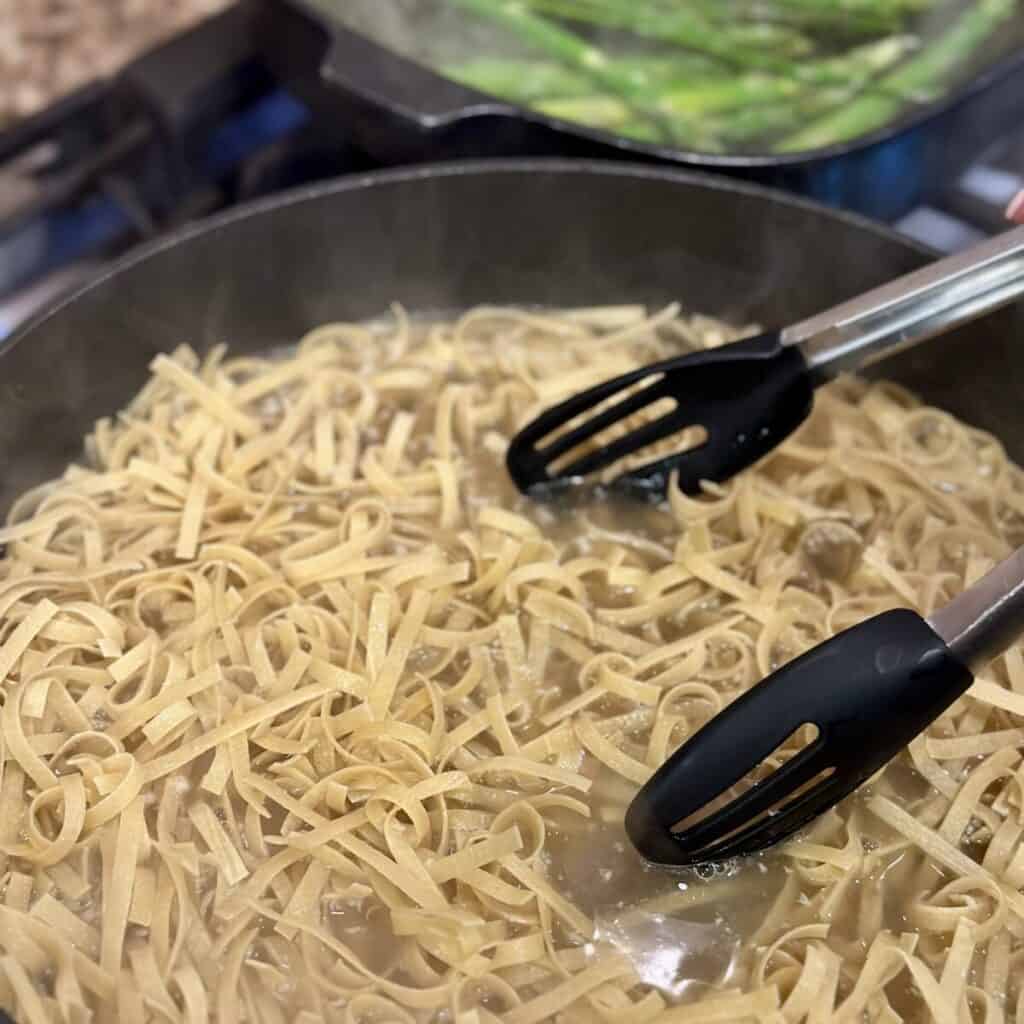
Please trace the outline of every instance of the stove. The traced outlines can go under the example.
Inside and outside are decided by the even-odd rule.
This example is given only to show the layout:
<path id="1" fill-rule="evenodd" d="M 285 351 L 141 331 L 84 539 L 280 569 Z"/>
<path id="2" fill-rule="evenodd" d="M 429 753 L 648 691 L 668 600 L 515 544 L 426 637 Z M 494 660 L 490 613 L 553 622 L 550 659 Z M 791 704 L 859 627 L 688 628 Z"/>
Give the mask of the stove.
<path id="1" fill-rule="evenodd" d="M 80 286 L 131 247 L 215 211 L 292 186 L 374 168 L 376 162 L 345 140 L 344 124 L 315 115 L 283 86 L 259 55 L 257 5 L 244 1 L 141 57 L 112 79 L 94 83 L 0 134 L 0 339 L 60 294 Z M 941 251 L 953 252 L 1005 227 L 1004 207 L 1024 186 L 1024 126 L 1018 135 L 1001 139 L 974 163 L 935 205 L 914 210 L 891 226 Z"/>

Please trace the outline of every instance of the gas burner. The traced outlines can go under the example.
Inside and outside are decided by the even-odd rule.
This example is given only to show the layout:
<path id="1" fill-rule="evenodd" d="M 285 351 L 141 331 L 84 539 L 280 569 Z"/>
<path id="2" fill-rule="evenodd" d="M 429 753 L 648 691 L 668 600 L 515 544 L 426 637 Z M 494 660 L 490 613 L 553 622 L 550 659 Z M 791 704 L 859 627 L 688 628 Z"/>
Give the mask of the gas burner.
<path id="1" fill-rule="evenodd" d="M 368 168 L 370 161 L 346 143 L 332 127 L 314 122 L 305 106 L 283 89 L 261 60 L 253 38 L 255 9 L 244 3 L 227 10 L 144 55 L 111 80 L 93 83 L 0 135 L 0 336 L 62 291 L 81 284 L 106 263 L 134 245 L 201 216 L 286 187 Z"/>

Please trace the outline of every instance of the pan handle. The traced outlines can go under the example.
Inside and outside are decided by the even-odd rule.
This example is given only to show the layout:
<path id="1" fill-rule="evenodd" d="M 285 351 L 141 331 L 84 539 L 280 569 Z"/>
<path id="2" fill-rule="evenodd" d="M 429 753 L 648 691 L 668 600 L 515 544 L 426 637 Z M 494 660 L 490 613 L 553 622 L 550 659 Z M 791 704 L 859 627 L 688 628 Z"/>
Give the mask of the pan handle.
<path id="1" fill-rule="evenodd" d="M 408 122 L 423 132 L 438 130 L 470 118 L 520 115 L 518 108 L 489 97 L 450 80 L 424 66 L 404 57 L 360 34 L 332 25 L 330 45 L 320 69 L 321 78 L 331 86 L 373 107 Z"/>

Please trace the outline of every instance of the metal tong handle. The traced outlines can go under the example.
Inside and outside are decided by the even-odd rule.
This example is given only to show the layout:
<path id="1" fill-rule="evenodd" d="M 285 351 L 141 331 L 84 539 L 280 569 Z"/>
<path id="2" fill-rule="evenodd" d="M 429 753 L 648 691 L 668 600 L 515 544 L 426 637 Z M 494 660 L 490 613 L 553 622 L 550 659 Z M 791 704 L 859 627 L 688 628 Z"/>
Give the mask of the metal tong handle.
<path id="1" fill-rule="evenodd" d="M 946 643 L 959 660 L 975 673 L 1008 648 L 1024 631 L 1024 547 L 1020 547 L 947 605 L 927 618 L 929 625 Z"/>
<path id="2" fill-rule="evenodd" d="M 1019 227 L 944 259 L 785 329 L 780 335 L 783 345 L 798 345 L 813 377 L 823 381 L 848 370 L 866 366 L 894 352 L 900 351 L 1007 304 L 1024 293 L 1024 227 Z"/>

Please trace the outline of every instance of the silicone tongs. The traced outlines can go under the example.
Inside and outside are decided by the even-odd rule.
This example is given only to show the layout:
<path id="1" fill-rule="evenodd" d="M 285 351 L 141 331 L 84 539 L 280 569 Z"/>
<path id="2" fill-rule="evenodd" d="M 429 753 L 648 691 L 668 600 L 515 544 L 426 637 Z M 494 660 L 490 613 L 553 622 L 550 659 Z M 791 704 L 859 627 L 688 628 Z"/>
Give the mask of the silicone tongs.
<path id="1" fill-rule="evenodd" d="M 887 611 L 845 631 L 784 666 L 731 703 L 685 742 L 643 787 L 626 812 L 626 830 L 635 847 L 648 861 L 665 866 L 691 866 L 758 852 L 792 835 L 870 778 L 968 689 L 976 672 L 1024 632 L 1024 550 L 1020 549 L 927 620 L 911 610 Z M 720 807 L 718 801 L 808 723 L 817 727 L 818 737 L 775 770 Z"/>
<path id="2" fill-rule="evenodd" d="M 536 497 L 548 496 L 688 427 L 703 426 L 707 436 L 702 445 L 652 461 L 619 476 L 611 486 L 637 496 L 664 497 L 673 471 L 684 491 L 697 494 L 703 481 L 723 482 L 771 451 L 801 424 L 811 410 L 814 389 L 842 372 L 866 366 L 991 311 L 1024 294 L 1024 227 L 1018 227 L 968 250 L 935 263 L 805 321 L 710 350 L 692 353 L 641 368 L 596 386 L 545 411 L 511 440 L 506 465 L 519 490 Z M 665 397 L 676 401 L 675 409 L 602 446 L 598 435 Z"/>

